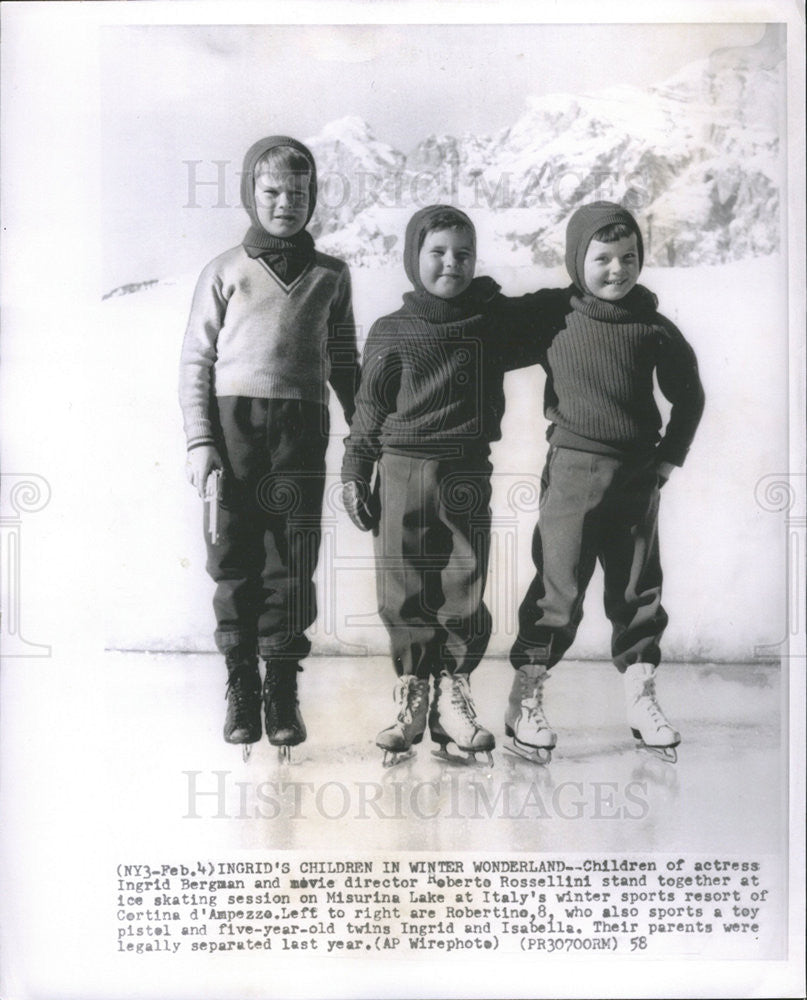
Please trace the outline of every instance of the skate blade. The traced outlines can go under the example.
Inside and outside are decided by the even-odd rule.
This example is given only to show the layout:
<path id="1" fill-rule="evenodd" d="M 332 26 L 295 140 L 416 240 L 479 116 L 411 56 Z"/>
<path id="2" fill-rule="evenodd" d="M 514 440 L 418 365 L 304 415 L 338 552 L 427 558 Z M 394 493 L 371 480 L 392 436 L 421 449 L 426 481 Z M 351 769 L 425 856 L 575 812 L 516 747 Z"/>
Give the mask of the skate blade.
<path id="1" fill-rule="evenodd" d="M 277 745 L 278 755 L 278 761 L 282 764 L 292 764 L 292 745 L 289 744 Z"/>
<path id="2" fill-rule="evenodd" d="M 250 758 L 252 747 L 257 740 L 249 742 L 232 742 L 228 740 L 225 740 L 226 743 L 241 750 L 241 754 L 243 762 L 247 762 Z"/>
<path id="3" fill-rule="evenodd" d="M 381 748 L 383 751 L 382 767 L 387 768 L 392 768 L 415 757 L 415 752 L 411 748 L 407 750 L 399 751 L 390 750 Z"/>
<path id="4" fill-rule="evenodd" d="M 448 750 L 446 746 L 442 746 L 437 750 L 432 750 L 432 756 L 445 763 L 457 766 L 487 766 L 491 767 L 495 764 L 491 751 L 462 751 L 458 753 L 454 753 Z M 486 760 L 479 760 L 476 756 L 477 752 L 486 754 Z"/>
<path id="5" fill-rule="evenodd" d="M 528 748 L 514 742 L 503 744 L 503 749 L 512 754 L 528 761 L 534 764 L 543 766 L 547 765 L 551 762 L 552 754 L 552 748 L 534 747 L 536 748 Z"/>
<path id="6" fill-rule="evenodd" d="M 636 743 L 636 748 L 668 763 L 674 764 L 678 761 L 677 751 L 675 746 L 654 746 L 648 745 L 639 739 Z"/>

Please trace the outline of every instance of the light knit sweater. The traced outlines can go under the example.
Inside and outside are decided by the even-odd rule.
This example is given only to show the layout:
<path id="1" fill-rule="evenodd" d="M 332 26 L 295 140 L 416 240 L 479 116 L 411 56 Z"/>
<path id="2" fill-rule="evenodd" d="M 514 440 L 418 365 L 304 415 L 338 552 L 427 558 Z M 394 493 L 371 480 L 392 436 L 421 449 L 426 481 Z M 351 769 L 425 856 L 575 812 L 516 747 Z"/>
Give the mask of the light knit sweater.
<path id="1" fill-rule="evenodd" d="M 260 257 L 251 257 L 241 245 L 222 253 L 204 268 L 196 286 L 181 354 L 179 392 L 188 449 L 214 443 L 211 403 L 215 396 L 296 399 L 328 404 L 328 381 L 333 386 L 348 420 L 352 417 L 358 368 L 349 272 L 345 262 L 315 251 L 311 264 L 287 286 Z"/>

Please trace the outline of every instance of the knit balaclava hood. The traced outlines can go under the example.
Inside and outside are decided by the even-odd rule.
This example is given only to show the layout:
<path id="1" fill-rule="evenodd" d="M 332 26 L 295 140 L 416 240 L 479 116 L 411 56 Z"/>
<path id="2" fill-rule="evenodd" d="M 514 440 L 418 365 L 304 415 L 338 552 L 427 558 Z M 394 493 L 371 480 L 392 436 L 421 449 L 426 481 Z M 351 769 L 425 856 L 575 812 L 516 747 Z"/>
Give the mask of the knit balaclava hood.
<path id="1" fill-rule="evenodd" d="M 305 157 L 310 166 L 309 199 L 308 215 L 306 219 L 306 226 L 310 220 L 316 207 L 317 191 L 317 181 L 316 166 L 313 155 L 305 145 L 289 136 L 276 135 L 260 139 L 249 148 L 244 158 L 241 179 L 241 201 L 249 216 L 253 227 L 261 228 L 256 215 L 255 192 L 255 167 L 269 150 L 277 147 L 286 146 L 293 148 Z"/>
<path id="2" fill-rule="evenodd" d="M 476 243 L 476 235 L 475 228 L 469 217 L 460 210 L 448 205 L 432 205 L 417 211 L 410 219 L 406 228 L 403 260 L 405 272 L 410 281 L 419 292 L 427 293 L 420 278 L 419 269 L 419 256 L 426 233 L 434 219 L 445 212 L 452 212 L 461 219 L 463 224 L 473 236 L 474 248 Z"/>
<path id="3" fill-rule="evenodd" d="M 567 270 L 572 281 L 582 293 L 590 293 L 584 282 L 584 261 L 589 244 L 595 233 L 604 227 L 613 224 L 625 224 L 636 234 L 640 270 L 643 263 L 643 244 L 641 232 L 635 218 L 630 212 L 615 203 L 604 201 L 598 201 L 580 207 L 572 215 L 567 226 L 566 235 L 566 252 L 565 259 Z"/>
<path id="4" fill-rule="evenodd" d="M 426 289 L 420 278 L 419 267 L 419 256 L 426 233 L 431 230 L 433 221 L 443 213 L 451 212 L 472 235 L 475 250 L 476 244 L 476 234 L 474 225 L 466 214 L 452 205 L 433 205 L 421 209 L 412 216 L 406 228 L 403 258 L 405 272 L 415 290 L 404 294 L 404 304 L 407 310 L 433 323 L 450 323 L 460 321 L 488 310 L 500 290 L 500 286 L 490 276 L 474 277 L 467 289 L 453 299 L 444 299 L 434 295 Z"/>

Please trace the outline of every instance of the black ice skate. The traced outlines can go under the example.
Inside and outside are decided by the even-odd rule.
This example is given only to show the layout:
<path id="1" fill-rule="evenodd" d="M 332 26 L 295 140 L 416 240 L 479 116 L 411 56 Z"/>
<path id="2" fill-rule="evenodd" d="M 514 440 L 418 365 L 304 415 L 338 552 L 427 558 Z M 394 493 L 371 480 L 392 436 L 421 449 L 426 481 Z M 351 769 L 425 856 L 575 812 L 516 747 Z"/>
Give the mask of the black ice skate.
<path id="1" fill-rule="evenodd" d="M 421 742 L 426 727 L 428 706 L 429 684 L 428 679 L 420 679 L 412 675 L 406 675 L 399 678 L 395 690 L 395 696 L 398 706 L 398 714 L 395 722 L 376 736 L 376 745 L 384 752 L 383 767 L 391 767 L 414 756 L 413 746 Z"/>
<path id="2" fill-rule="evenodd" d="M 429 724 L 432 740 L 439 744 L 440 749 L 432 752 L 434 756 L 447 762 L 466 765 L 480 763 L 475 756 L 480 752 L 485 753 L 488 765 L 493 766 L 492 750 L 495 746 L 494 736 L 478 723 L 471 695 L 468 675 L 463 674 L 451 675 L 444 671 L 435 681 L 435 692 L 429 715 Z M 452 743 L 463 755 L 450 752 L 447 748 Z"/>
<path id="3" fill-rule="evenodd" d="M 511 690 L 505 716 L 505 732 L 512 742 L 504 744 L 504 749 L 533 763 L 543 765 L 550 763 L 557 736 L 548 723 L 543 710 L 543 687 L 548 675 L 547 668 L 541 664 L 526 664 L 515 671 L 515 676 Z"/>
<path id="4" fill-rule="evenodd" d="M 649 663 L 636 663 L 629 666 L 624 674 L 624 678 L 628 723 L 639 748 L 645 750 L 670 763 L 677 763 L 677 754 L 676 747 L 681 743 L 681 736 L 666 719 L 656 699 L 655 686 L 656 667 Z"/>
<path id="5" fill-rule="evenodd" d="M 261 719 L 261 683 L 256 654 L 246 651 L 240 646 L 226 652 L 225 659 L 228 672 L 228 678 L 226 690 L 227 709 L 223 732 L 224 739 L 227 743 L 242 745 L 242 756 L 245 761 L 249 759 L 252 744 L 260 740 L 262 734 Z"/>
<path id="6" fill-rule="evenodd" d="M 299 708 L 297 688 L 297 673 L 303 669 L 293 660 L 270 659 L 266 661 L 266 674 L 263 691 L 266 735 L 271 745 L 278 747 L 279 759 L 288 763 L 291 759 L 291 748 L 305 741 L 307 733 Z"/>

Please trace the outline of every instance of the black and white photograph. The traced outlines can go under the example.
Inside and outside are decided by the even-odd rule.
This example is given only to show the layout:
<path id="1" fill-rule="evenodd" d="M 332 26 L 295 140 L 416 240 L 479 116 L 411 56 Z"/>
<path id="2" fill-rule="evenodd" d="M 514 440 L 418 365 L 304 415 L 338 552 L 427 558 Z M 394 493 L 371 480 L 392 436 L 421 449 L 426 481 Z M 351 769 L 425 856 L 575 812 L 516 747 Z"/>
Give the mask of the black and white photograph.
<path id="1" fill-rule="evenodd" d="M 2 3 L 0 582 L 0 995 L 6 1000 L 325 998 L 804 997 L 805 473 L 804 9 L 799 3 L 593 4 L 331 2 Z"/>

